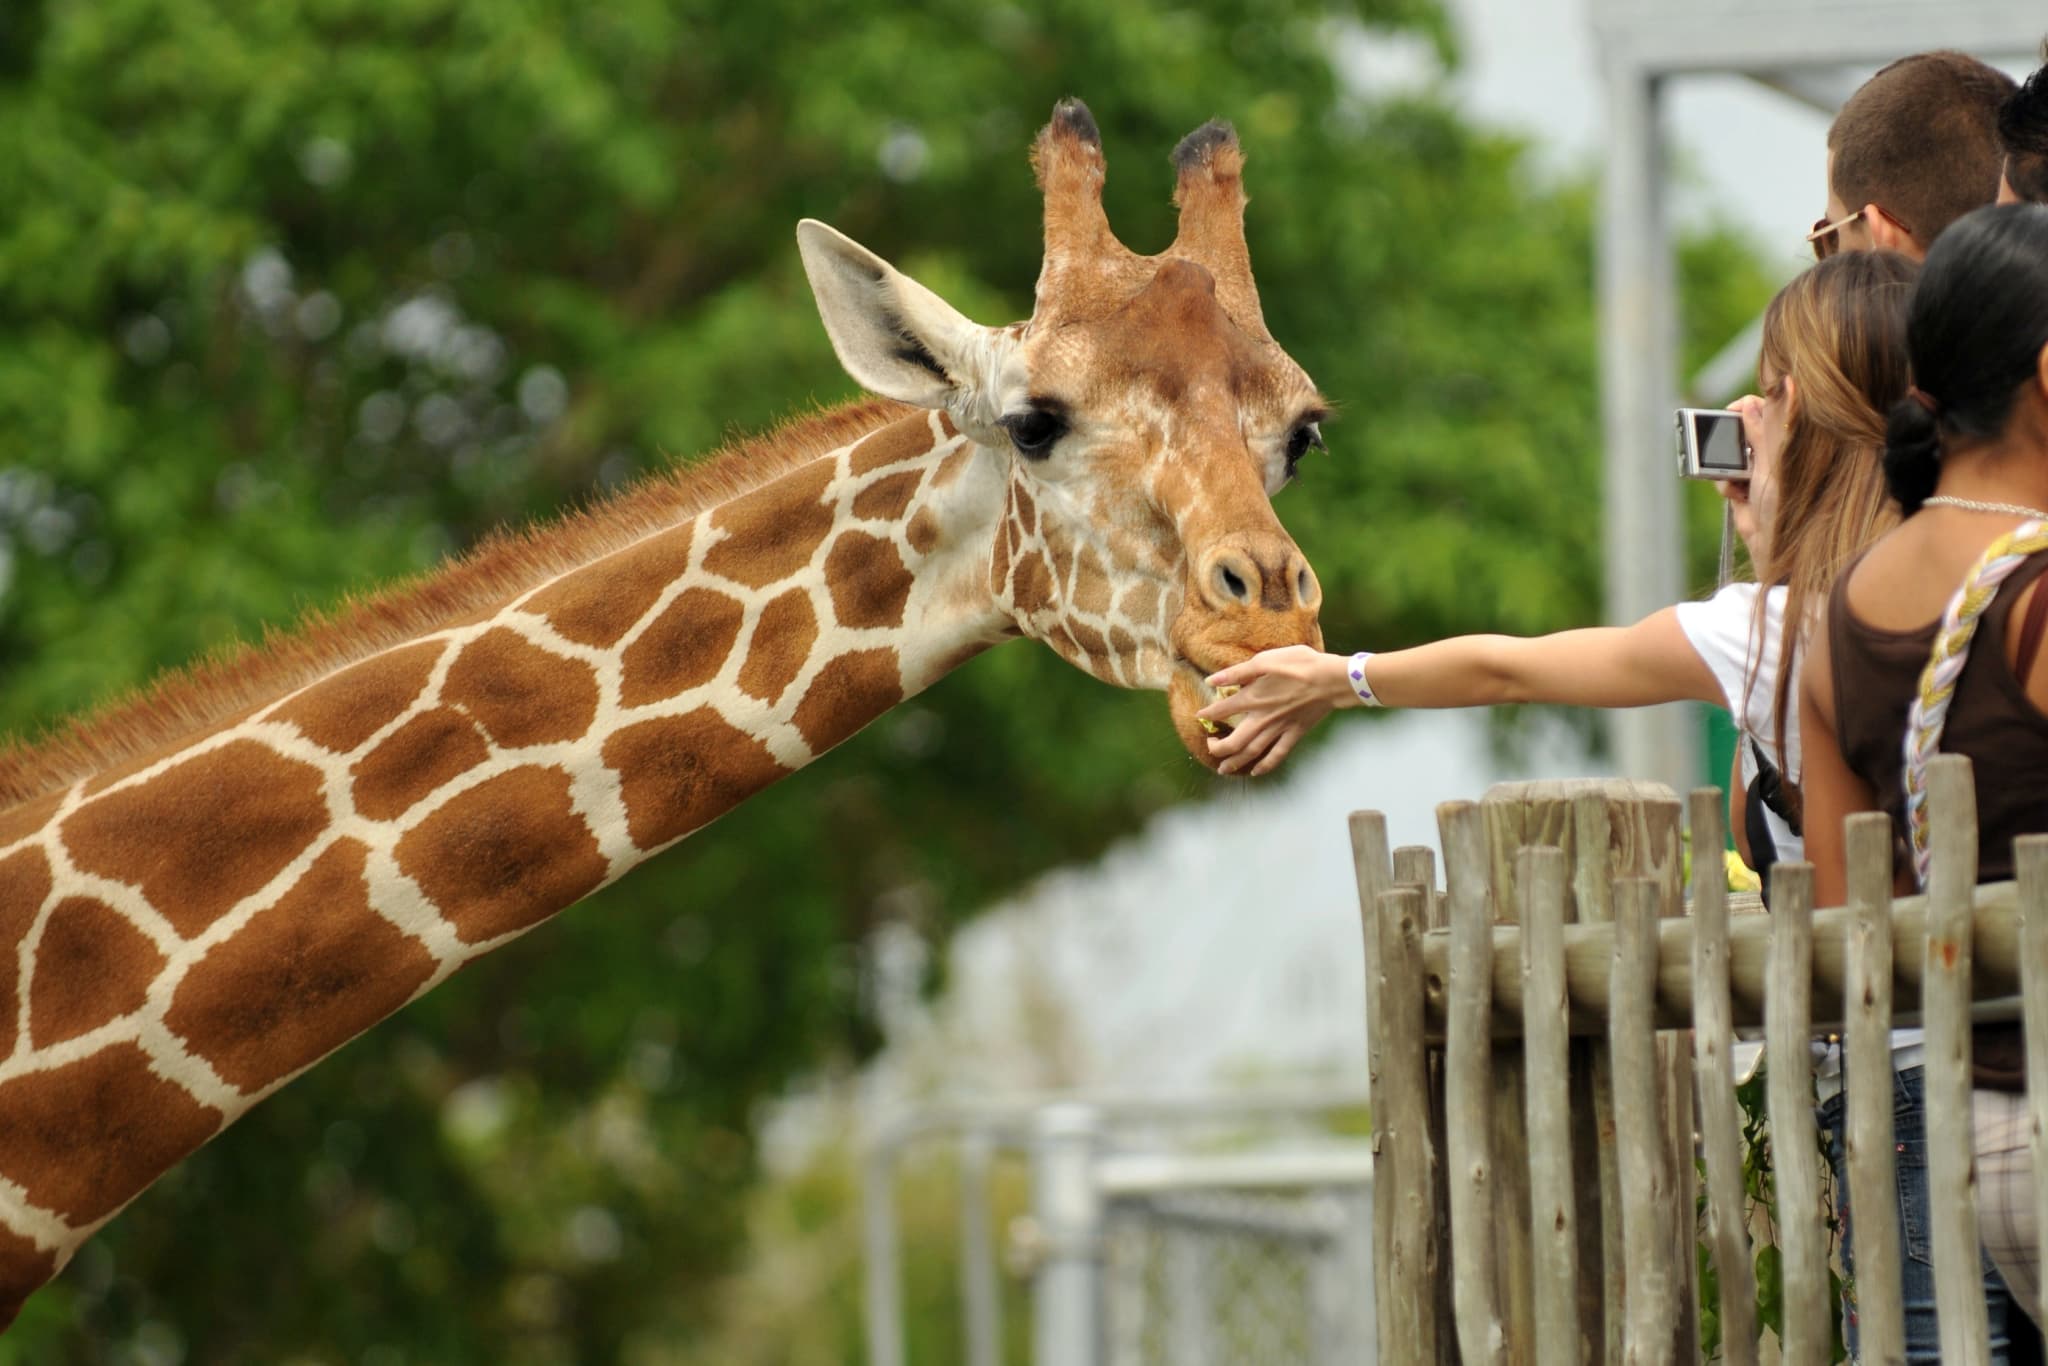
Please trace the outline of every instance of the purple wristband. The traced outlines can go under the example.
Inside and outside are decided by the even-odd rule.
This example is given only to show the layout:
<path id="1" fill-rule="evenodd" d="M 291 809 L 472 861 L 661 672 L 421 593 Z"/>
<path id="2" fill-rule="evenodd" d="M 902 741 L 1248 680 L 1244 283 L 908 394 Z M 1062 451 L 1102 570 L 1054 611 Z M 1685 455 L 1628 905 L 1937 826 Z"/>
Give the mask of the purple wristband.
<path id="1" fill-rule="evenodd" d="M 1366 664 L 1373 656 L 1373 652 L 1361 651 L 1350 656 L 1347 667 L 1347 674 L 1351 687 L 1364 706 L 1374 708 L 1383 707 L 1383 703 L 1374 693 L 1365 675 Z"/>

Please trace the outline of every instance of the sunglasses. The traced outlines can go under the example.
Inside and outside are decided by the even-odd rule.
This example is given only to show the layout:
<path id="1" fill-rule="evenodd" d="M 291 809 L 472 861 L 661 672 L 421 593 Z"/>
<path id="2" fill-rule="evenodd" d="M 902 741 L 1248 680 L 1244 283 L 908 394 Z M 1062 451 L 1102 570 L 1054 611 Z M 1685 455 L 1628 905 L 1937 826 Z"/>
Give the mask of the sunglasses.
<path id="1" fill-rule="evenodd" d="M 1812 248 L 1816 261 L 1825 260 L 1841 250 L 1840 231 L 1863 218 L 1866 210 L 1859 210 L 1841 219 L 1832 222 L 1822 218 L 1816 220 L 1805 240 Z M 1886 212 L 1885 217 L 1909 236 L 1913 235 L 1910 228 Z"/>
<path id="2" fill-rule="evenodd" d="M 1830 222 L 1824 217 L 1817 219 L 1805 239 L 1812 249 L 1816 260 L 1825 260 L 1840 250 L 1840 231 L 1864 217 L 1864 210 L 1859 210 L 1839 220 Z"/>

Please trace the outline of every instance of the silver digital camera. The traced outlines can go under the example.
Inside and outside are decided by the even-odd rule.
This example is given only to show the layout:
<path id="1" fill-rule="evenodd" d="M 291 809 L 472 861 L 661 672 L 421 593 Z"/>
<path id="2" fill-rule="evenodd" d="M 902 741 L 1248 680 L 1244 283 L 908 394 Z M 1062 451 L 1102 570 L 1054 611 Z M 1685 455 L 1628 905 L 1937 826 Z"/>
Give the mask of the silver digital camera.
<path id="1" fill-rule="evenodd" d="M 1717 481 L 1750 479 L 1752 450 L 1745 438 L 1741 416 L 1737 412 L 1721 409 L 1679 408 L 1676 414 L 1678 467 L 1682 477 Z"/>

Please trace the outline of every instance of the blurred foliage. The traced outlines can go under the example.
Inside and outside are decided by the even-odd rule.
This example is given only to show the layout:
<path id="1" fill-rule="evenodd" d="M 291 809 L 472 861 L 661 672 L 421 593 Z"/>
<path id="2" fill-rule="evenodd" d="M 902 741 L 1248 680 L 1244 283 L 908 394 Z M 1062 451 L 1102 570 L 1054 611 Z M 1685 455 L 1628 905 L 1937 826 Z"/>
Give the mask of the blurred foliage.
<path id="1" fill-rule="evenodd" d="M 1589 186 L 1545 180 L 1517 139 L 1472 128 L 1434 85 L 1389 95 L 1347 89 L 1331 53 L 1375 33 L 1454 61 L 1453 36 L 1432 0 L 1370 0 L 1332 13 L 1321 0 L 1059 0 L 1027 8 L 952 0 L 853 9 L 806 0 L 314 0 L 251 6 L 212 0 L 7 0 L 0 25 L 0 729 L 20 734 L 366 586 L 422 570 L 499 522 L 534 517 L 803 407 L 849 396 L 804 287 L 790 233 L 800 216 L 830 220 L 990 323 L 1024 315 L 1038 264 L 1038 205 L 1023 152 L 1057 97 L 1086 97 L 1106 136 L 1111 220 L 1139 251 L 1171 240 L 1169 148 L 1212 114 L 1234 119 L 1250 156 L 1250 235 L 1270 327 L 1347 411 L 1280 510 L 1323 576 L 1330 640 L 1386 646 L 1461 630 L 1542 631 L 1598 617 L 1597 414 Z M 1163 805 L 1213 788 L 1172 739 L 1159 698 L 1112 693 L 1029 646 L 983 657 L 816 766 L 385 1024 L 261 1107 L 117 1218 L 0 1343 L 0 1362 L 594 1363 L 668 1358 L 711 1330 L 713 1288 L 744 1242 L 756 1106 L 788 1081 L 871 1048 L 860 943 L 875 924 L 902 919 L 933 935 L 1028 876 L 1097 851 Z M 1687 355 L 1707 354 L 1762 302 L 1768 282 L 1733 237 L 1709 233 L 1683 254 Z"/>

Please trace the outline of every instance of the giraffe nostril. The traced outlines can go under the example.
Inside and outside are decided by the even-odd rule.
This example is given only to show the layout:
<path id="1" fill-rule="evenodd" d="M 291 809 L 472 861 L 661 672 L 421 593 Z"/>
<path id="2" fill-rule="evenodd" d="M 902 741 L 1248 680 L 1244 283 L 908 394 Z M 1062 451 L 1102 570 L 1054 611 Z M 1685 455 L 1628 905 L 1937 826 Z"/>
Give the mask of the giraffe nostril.
<path id="1" fill-rule="evenodd" d="M 1239 601 L 1246 601 L 1249 596 L 1248 587 L 1243 578 L 1227 565 L 1218 565 L 1217 572 L 1219 582 L 1228 596 Z"/>
<path id="2" fill-rule="evenodd" d="M 1298 603 L 1305 604 L 1311 600 L 1311 580 L 1306 566 L 1297 571 L 1296 581 L 1297 599 Z"/>

